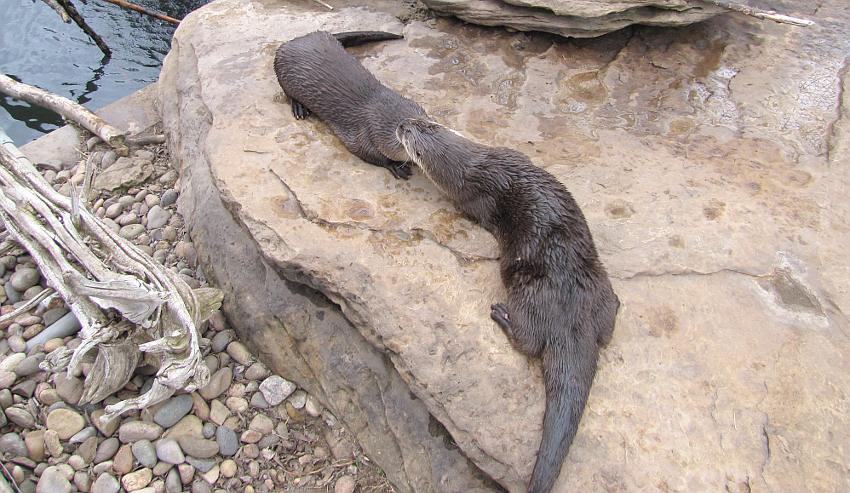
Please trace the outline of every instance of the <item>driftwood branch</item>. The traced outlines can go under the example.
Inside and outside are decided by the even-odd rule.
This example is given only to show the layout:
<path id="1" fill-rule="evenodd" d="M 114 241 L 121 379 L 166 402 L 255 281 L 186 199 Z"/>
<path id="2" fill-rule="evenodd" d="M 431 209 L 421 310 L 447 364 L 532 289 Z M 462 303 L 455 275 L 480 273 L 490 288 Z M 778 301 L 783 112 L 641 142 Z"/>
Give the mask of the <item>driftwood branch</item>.
<path id="1" fill-rule="evenodd" d="M 71 19 L 89 36 L 103 53 L 107 57 L 111 57 L 111 50 L 105 42 L 85 21 L 70 0 L 55 0 L 66 12 Z"/>
<path id="2" fill-rule="evenodd" d="M 745 4 L 726 0 L 699 0 L 725 9 L 761 19 L 770 20 L 775 22 L 789 24 L 802 27 L 810 26 L 816 24 L 812 21 L 807 19 L 798 18 L 780 14 L 774 11 L 755 8 Z"/>
<path id="3" fill-rule="evenodd" d="M 119 155 L 126 156 L 129 152 L 125 140 L 125 133 L 107 123 L 98 116 L 81 105 L 66 98 L 51 93 L 39 88 L 18 82 L 4 74 L 0 74 L 0 91 L 13 97 L 51 110 L 59 114 L 67 120 L 74 121 L 102 139 L 115 149 Z"/>
<path id="4" fill-rule="evenodd" d="M 126 9 L 135 11 L 178 26 L 181 20 L 160 13 L 149 10 L 143 7 L 124 0 L 102 0 Z"/>
<path id="5" fill-rule="evenodd" d="M 72 20 L 63 7 L 55 0 L 41 0 L 46 4 L 54 10 L 59 15 L 63 22 L 68 23 Z"/>
<path id="6" fill-rule="evenodd" d="M 80 404 L 99 402 L 123 387 L 131 377 L 140 359 L 159 368 L 152 389 L 145 394 L 106 407 L 107 414 L 113 415 L 149 406 L 169 397 L 177 390 L 193 391 L 209 382 L 209 372 L 202 359 L 198 327 L 221 305 L 221 291 L 208 288 L 192 290 L 179 276 L 157 263 L 134 245 L 111 230 L 89 211 L 84 197 L 69 198 L 56 191 L 45 181 L 32 164 L 14 145 L 6 134 L 0 129 L 0 218 L 13 238 L 33 257 L 47 282 L 66 302 L 80 323 L 82 343 L 72 351 L 63 347 L 50 353 L 41 366 L 47 370 L 79 374 L 81 362 L 94 360 L 86 381 Z"/>

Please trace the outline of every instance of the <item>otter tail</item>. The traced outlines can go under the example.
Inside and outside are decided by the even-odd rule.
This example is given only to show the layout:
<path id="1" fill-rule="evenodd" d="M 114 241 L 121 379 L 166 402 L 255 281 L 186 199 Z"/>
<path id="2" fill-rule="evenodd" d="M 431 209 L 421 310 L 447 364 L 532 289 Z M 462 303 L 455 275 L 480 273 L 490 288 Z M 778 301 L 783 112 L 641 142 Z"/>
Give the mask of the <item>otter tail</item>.
<path id="1" fill-rule="evenodd" d="M 544 349 L 543 360 L 543 368 L 546 396 L 546 408 L 544 417 L 542 438 L 537 458 L 529 485 L 528 493 L 548 493 L 552 488 L 560 472 L 560 468 L 574 438 L 585 406 L 596 369 L 598 351 L 594 340 L 588 348 L 580 341 L 572 340 L 565 348 L 557 350 Z"/>
<path id="2" fill-rule="evenodd" d="M 388 40 L 403 39 L 402 35 L 395 34 L 387 32 L 375 31 L 355 31 L 351 32 L 345 32 L 332 34 L 338 40 L 343 47 L 355 46 L 371 42 Z"/>

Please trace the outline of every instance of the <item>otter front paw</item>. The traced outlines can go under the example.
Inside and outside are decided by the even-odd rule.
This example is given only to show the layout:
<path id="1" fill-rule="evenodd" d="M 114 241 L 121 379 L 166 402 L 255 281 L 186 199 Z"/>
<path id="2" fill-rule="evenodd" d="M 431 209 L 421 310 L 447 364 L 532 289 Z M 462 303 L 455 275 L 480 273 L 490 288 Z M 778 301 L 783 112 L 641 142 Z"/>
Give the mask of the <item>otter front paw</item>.
<path id="1" fill-rule="evenodd" d="M 491 305 L 491 317 L 509 336 L 512 331 L 512 326 L 509 313 L 506 305 L 502 303 L 498 303 Z"/>
<path id="2" fill-rule="evenodd" d="M 394 177 L 398 179 L 402 179 L 407 180 L 413 174 L 408 162 L 391 162 L 387 167 Z"/>
<path id="3" fill-rule="evenodd" d="M 305 119 L 309 117 L 311 113 L 309 109 L 301 103 L 295 99 L 291 99 L 291 103 L 292 111 L 294 116 L 297 120 L 301 120 Z"/>

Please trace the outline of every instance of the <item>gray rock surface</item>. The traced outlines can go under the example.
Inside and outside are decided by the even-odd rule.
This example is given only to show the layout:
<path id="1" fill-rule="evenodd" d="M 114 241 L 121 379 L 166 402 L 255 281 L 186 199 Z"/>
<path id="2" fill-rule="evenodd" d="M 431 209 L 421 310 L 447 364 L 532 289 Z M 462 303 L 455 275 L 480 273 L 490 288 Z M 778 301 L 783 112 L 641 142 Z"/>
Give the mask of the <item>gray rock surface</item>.
<path id="1" fill-rule="evenodd" d="M 568 37 L 597 37 L 636 24 L 655 26 L 681 26 L 705 20 L 724 11 L 712 5 L 695 1 L 677 0 L 486 0 L 421 0 L 424 4 L 440 14 L 452 15 L 471 23 L 489 26 L 503 26 L 522 31 L 542 31 Z"/>
<path id="2" fill-rule="evenodd" d="M 841 0 L 826 0 L 814 14 L 795 12 L 792 2 L 775 2 L 775 9 L 813 16 L 819 25 L 804 30 L 728 15 L 679 30 L 640 28 L 583 43 L 482 29 L 447 20 L 406 25 L 405 39 L 356 49 L 365 66 L 386 84 L 421 103 L 433 117 L 477 141 L 517 148 L 566 183 L 582 208 L 623 303 L 611 345 L 601 353 L 600 369 L 580 428 L 555 491 L 641 490 L 696 491 L 847 491 L 845 439 L 850 429 L 845 389 L 850 383 L 848 324 L 850 270 L 844 254 L 850 223 L 850 202 L 843 200 L 850 181 L 850 95 L 847 86 L 850 15 Z M 179 207 L 189 225 L 199 258 L 226 293 L 224 312 L 268 366 L 316 396 L 350 428 L 400 491 L 473 491 L 474 471 L 455 450 L 459 450 L 509 491 L 523 491 L 536 455 L 544 394 L 538 364 L 518 354 L 488 317 L 490 303 L 504 298 L 492 236 L 461 218 L 420 173 L 405 183 L 349 154 L 321 121 L 294 121 L 270 66 L 278 42 L 313 30 L 400 29 L 391 18 L 355 10 L 327 12 L 260 2 L 220 0 L 187 17 L 177 31 L 159 83 L 164 124 L 182 171 Z"/>

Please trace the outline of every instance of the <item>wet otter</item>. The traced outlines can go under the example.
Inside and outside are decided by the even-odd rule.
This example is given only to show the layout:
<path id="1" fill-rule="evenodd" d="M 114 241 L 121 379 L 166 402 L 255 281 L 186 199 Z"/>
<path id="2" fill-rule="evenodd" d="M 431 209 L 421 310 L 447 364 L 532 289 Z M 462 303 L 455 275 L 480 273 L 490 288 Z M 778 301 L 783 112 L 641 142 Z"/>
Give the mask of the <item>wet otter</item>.
<path id="1" fill-rule="evenodd" d="M 417 104 L 383 85 L 343 48 L 366 42 L 401 38 L 401 36 L 383 32 L 354 32 L 333 34 L 319 31 L 284 42 L 276 51 L 274 67 L 279 83 L 291 101 L 293 113 L 296 119 L 303 119 L 313 113 L 326 123 L 352 153 L 369 163 L 386 168 L 397 178 L 407 179 L 411 174 L 406 153 L 396 138 L 395 129 L 402 120 L 408 118 L 427 118 L 425 111 Z"/>
<path id="2" fill-rule="evenodd" d="M 546 406 L 541 444 L 528 489 L 530 493 L 544 493 L 551 490 L 577 429 L 596 370 L 599 348 L 607 343 L 612 335 L 619 302 L 598 256 L 583 214 L 567 189 L 549 173 L 533 165 L 527 156 L 511 149 L 489 147 L 472 142 L 446 127 L 421 119 L 412 119 L 401 122 L 397 131 L 398 137 L 412 159 L 424 173 L 460 210 L 495 236 L 501 248 L 500 272 L 508 293 L 506 302 L 491 305 L 491 316 L 519 351 L 531 357 L 541 356 L 546 394 Z"/>

